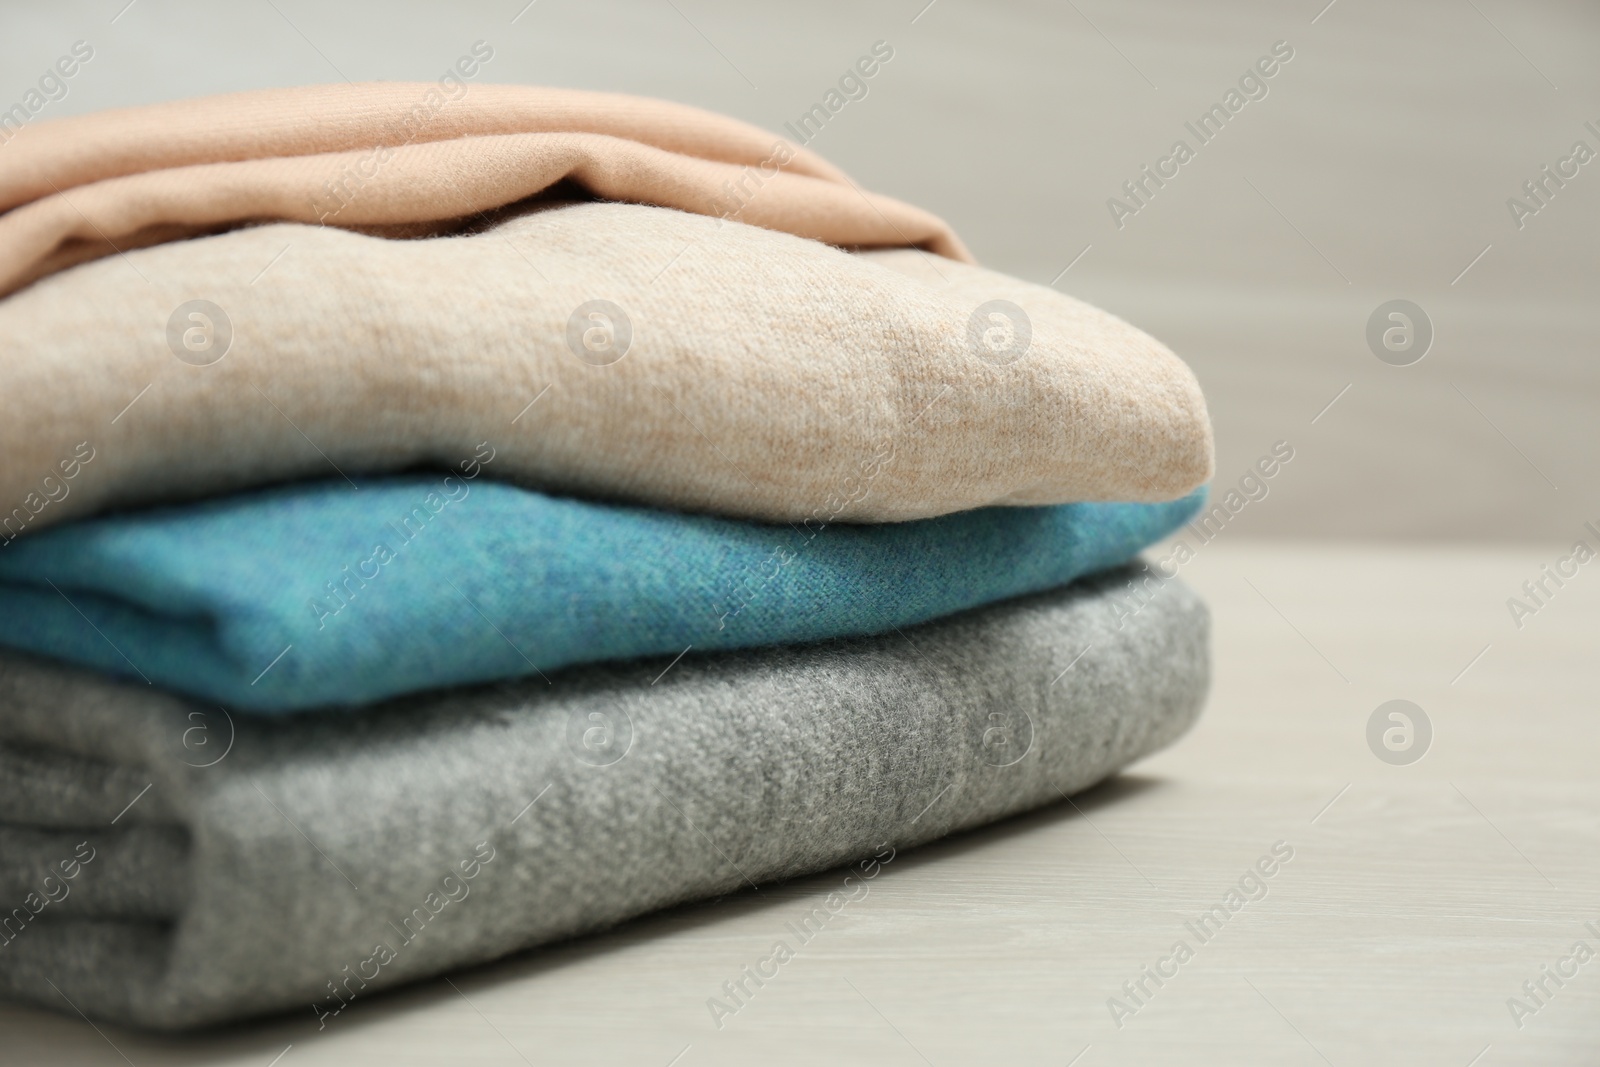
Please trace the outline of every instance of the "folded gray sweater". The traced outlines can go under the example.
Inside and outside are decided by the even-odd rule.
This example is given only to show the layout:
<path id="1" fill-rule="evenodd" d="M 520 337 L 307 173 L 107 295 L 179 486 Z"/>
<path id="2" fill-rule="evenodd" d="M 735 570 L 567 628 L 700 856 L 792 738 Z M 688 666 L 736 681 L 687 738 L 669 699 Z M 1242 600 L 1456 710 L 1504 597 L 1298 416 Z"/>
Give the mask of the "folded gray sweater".
<path id="1" fill-rule="evenodd" d="M 0 664 L 0 995 L 94 1018 L 174 1030 L 284 1009 L 311 1013 L 324 1025 L 377 990 L 615 923 L 651 910 L 873 857 L 1059 800 L 1176 739 L 1198 715 L 1208 684 L 1209 618 L 1201 601 L 1176 580 L 1131 612 L 1125 586 L 1138 572 L 1121 569 L 1066 589 L 997 605 L 880 637 L 578 669 L 544 680 L 423 694 L 349 713 L 254 718 L 12 653 Z"/>

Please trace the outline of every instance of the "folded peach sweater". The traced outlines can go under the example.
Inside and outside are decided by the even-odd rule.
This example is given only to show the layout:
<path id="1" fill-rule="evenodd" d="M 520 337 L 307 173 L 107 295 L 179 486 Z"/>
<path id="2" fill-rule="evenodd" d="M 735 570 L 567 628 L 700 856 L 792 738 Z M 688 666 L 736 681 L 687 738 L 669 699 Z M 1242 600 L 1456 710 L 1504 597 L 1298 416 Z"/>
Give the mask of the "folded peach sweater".
<path id="1" fill-rule="evenodd" d="M 279 90 L 109 113 L 32 127 L 0 156 L 0 277 L 25 286 L 0 302 L 0 542 L 75 516 L 294 479 L 458 465 L 493 451 L 491 475 L 541 489 L 778 522 L 907 521 L 986 505 L 1177 499 L 1211 475 L 1211 431 L 1199 387 L 1187 367 L 1162 345 L 1117 318 L 1054 291 L 973 266 L 944 223 L 916 209 L 859 191 L 824 161 L 740 123 L 676 105 L 589 93 L 481 85 L 419 122 L 406 108 L 432 87 L 396 85 Z M 571 203 L 572 181 L 606 200 Z M 852 254 L 834 246 L 902 246 Z"/>
<path id="2" fill-rule="evenodd" d="M 410 236 L 451 231 L 467 220 L 569 180 L 598 197 L 716 215 L 845 246 L 918 246 L 961 261 L 971 258 L 947 225 L 927 212 L 860 188 L 815 154 L 737 120 L 675 103 L 616 94 L 523 86 L 462 83 L 453 91 L 432 83 L 366 83 L 262 90 L 110 111 L 39 124 L 5 147 L 0 170 L 0 295 L 66 266 L 119 251 L 266 219 L 301 221 Z"/>

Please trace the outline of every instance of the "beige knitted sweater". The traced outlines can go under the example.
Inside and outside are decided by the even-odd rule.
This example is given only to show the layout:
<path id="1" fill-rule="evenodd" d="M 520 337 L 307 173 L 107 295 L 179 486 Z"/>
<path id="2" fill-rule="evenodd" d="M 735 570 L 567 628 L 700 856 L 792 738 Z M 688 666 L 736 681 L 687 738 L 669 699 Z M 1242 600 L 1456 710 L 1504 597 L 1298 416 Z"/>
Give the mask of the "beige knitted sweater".
<path id="1" fill-rule="evenodd" d="M 854 254 L 792 235 L 657 207 L 584 202 L 528 210 L 472 236 L 399 241 L 297 223 L 260 226 L 102 259 L 45 279 L 0 302 L 0 501 L 30 513 L 28 528 L 112 506 L 199 495 L 294 477 L 339 477 L 427 464 L 452 466 L 491 445 L 491 474 L 542 488 L 769 520 L 903 521 L 982 505 L 1175 498 L 1208 479 L 1212 444 L 1204 400 L 1189 369 L 1162 345 L 1117 318 L 1042 286 L 911 250 Z M 1026 349 L 1005 318 L 972 320 L 982 304 L 1007 300 L 1027 317 Z M 95 453 L 68 484 L 54 470 L 85 441 Z M 215 306 L 199 319 L 173 317 L 200 293 Z M 52 472 L 67 495 L 40 507 Z"/>

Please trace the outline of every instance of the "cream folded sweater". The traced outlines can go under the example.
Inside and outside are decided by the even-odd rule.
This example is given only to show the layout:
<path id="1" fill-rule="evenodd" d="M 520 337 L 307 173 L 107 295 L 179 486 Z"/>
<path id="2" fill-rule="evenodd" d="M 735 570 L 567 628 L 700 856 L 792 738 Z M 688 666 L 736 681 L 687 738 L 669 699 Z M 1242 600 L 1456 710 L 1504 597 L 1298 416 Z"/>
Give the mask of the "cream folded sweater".
<path id="1" fill-rule="evenodd" d="M 476 463 L 492 451 L 488 473 L 533 487 L 774 521 L 900 521 L 985 505 L 1177 498 L 1209 479 L 1212 453 L 1207 411 L 1193 374 L 1167 348 L 1117 318 L 1047 288 L 911 249 L 856 254 L 787 233 L 662 207 L 588 202 L 525 205 L 463 236 L 398 241 L 326 226 L 279 222 L 145 248 L 47 276 L 0 303 L 0 542 L 74 515 L 297 478 Z"/>

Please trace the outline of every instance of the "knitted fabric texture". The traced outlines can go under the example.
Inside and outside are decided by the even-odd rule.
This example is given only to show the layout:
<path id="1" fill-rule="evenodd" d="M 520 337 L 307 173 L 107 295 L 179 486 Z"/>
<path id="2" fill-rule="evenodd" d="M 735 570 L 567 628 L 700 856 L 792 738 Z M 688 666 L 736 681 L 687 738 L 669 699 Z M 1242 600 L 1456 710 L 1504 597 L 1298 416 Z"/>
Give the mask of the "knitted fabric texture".
<path id="1" fill-rule="evenodd" d="M 453 231 L 469 220 L 567 181 L 605 199 L 653 204 L 730 218 L 844 246 L 919 246 L 958 260 L 971 258 L 947 225 L 931 214 L 888 197 L 865 192 L 818 156 L 748 124 L 699 109 L 626 95 L 523 86 L 463 83 L 452 87 L 412 83 L 373 83 L 270 89 L 95 113 L 33 126 L 0 156 L 0 295 L 74 263 L 260 220 L 290 220 L 410 236 Z"/>
<path id="2" fill-rule="evenodd" d="M 107 508 L 198 496 L 296 478 L 455 465 L 488 440 L 498 452 L 489 475 L 532 487 L 771 521 L 904 521 L 985 505 L 1176 499 L 1210 478 L 1213 439 L 1196 378 L 1169 350 L 1125 322 L 1048 288 L 910 250 L 858 256 L 791 235 L 650 206 L 584 203 L 524 211 L 473 236 L 396 242 L 320 226 L 275 225 L 169 244 L 78 267 L 0 302 L 0 541 Z"/>
<path id="3" fill-rule="evenodd" d="M 618 922 L 643 912 L 860 860 L 855 876 L 892 879 L 894 852 L 1074 794 L 1177 738 L 1198 715 L 1208 684 L 1208 614 L 1176 579 L 1130 617 L 1121 608 L 1131 571 L 1115 572 L 1088 583 L 875 638 L 755 651 L 668 659 L 572 671 L 555 680 L 418 697 L 359 713 L 262 719 L 184 703 L 151 689 L 11 656 L 0 659 L 0 756 L 28 776 L 0 775 L 0 890 L 9 921 L 0 937 L 0 994 L 70 1013 L 151 1027 L 182 1028 L 278 1010 L 300 1013 L 311 1041 L 319 1026 L 350 1025 L 378 990 Z"/>
<path id="4" fill-rule="evenodd" d="M 576 662 L 783 643 L 887 631 L 1002 598 L 1047 589 L 1125 561 L 1186 522 L 1201 504 L 1201 494 L 1166 504 L 1078 504 L 1039 509 L 987 509 L 913 523 L 871 526 L 770 526 L 567 499 L 454 475 L 387 479 L 359 488 L 337 481 L 284 487 L 172 509 L 88 520 L 19 540 L 0 552 L 0 642 L 241 707 L 269 711 L 376 700 L 426 688 L 539 674 Z"/>

